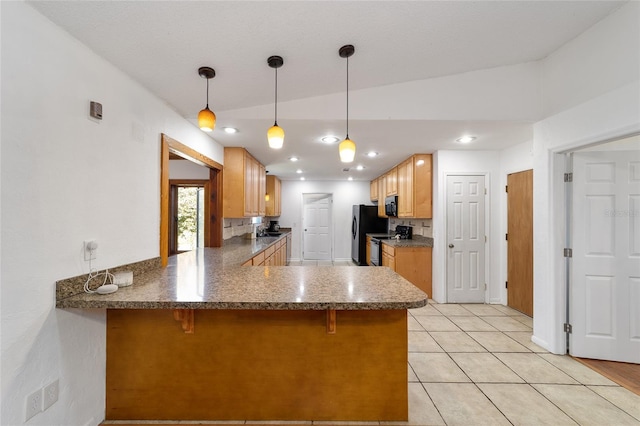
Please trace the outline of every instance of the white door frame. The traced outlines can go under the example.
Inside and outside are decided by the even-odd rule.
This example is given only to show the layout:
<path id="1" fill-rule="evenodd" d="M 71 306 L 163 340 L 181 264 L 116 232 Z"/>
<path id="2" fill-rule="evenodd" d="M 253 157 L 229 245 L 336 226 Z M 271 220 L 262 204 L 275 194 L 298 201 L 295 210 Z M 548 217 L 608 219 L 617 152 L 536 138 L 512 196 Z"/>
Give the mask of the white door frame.
<path id="1" fill-rule="evenodd" d="M 542 331 L 544 337 L 539 335 L 536 317 L 546 317 L 545 323 L 550 324 L 553 329 L 562 330 L 569 317 L 570 290 L 568 283 L 571 265 L 561 254 L 570 241 L 570 226 L 566 223 L 571 221 L 569 216 L 571 212 L 567 208 L 567 189 L 563 182 L 564 174 L 571 163 L 568 154 L 581 149 L 640 135 L 640 128 L 636 126 L 593 137 L 571 141 L 563 145 L 545 151 L 548 157 L 549 176 L 537 175 L 534 163 L 534 227 L 536 219 L 536 204 L 542 202 L 548 210 L 544 213 L 549 217 L 548 227 L 550 231 L 549 238 L 544 242 L 534 242 L 534 324 L 532 341 L 540 346 L 557 354 L 568 353 L 568 337 L 566 332 L 549 333 L 549 326 L 545 324 Z M 536 200 L 536 186 L 540 180 L 544 180 L 548 189 L 547 198 L 543 200 Z M 547 272 L 544 277 L 536 276 L 536 258 L 542 255 L 545 259 Z M 553 303 L 549 304 L 547 299 L 542 304 L 536 296 L 536 292 L 549 291 L 553 293 Z"/>
<path id="2" fill-rule="evenodd" d="M 333 215 L 333 193 L 302 193 L 302 207 L 300 212 L 301 234 L 300 243 L 300 260 L 305 261 L 304 253 L 305 241 L 304 242 L 305 235 L 304 228 L 305 224 L 304 219 L 306 201 L 309 199 L 316 199 L 329 198 L 329 229 L 330 251 L 330 260 L 334 261 L 334 247 L 335 243 L 334 239 L 333 224 L 334 220 Z"/>
<path id="3" fill-rule="evenodd" d="M 488 299 L 490 283 L 488 279 L 491 275 L 490 267 L 491 255 L 490 250 L 486 250 L 489 246 L 491 233 L 490 222 L 491 189 L 490 172 L 444 172 L 444 186 L 445 190 L 444 197 L 444 210 L 445 214 L 444 227 L 444 237 L 439 243 L 444 253 L 448 253 L 448 242 L 446 239 L 448 234 L 449 220 L 447 213 L 448 199 L 446 188 L 449 176 L 483 176 L 485 180 L 485 188 L 486 192 L 484 213 L 485 225 L 485 231 L 486 241 L 484 245 L 484 281 L 487 285 L 484 296 L 486 304 Z M 445 281 L 444 285 L 445 299 L 446 303 L 449 303 L 448 274 L 448 265 L 445 265 L 444 277 Z M 445 260 L 449 257 L 445 255 Z"/>

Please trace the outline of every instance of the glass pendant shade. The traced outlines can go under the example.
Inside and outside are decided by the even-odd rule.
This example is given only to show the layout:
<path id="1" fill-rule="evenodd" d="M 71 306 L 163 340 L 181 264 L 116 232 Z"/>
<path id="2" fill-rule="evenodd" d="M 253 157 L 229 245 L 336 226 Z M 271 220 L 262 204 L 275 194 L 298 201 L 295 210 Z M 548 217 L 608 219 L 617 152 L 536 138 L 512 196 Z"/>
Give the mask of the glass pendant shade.
<path id="1" fill-rule="evenodd" d="M 269 147 L 273 149 L 282 149 L 285 134 L 283 129 L 276 124 L 274 126 L 270 127 L 267 134 L 268 139 Z"/>
<path id="2" fill-rule="evenodd" d="M 207 105 L 207 107 L 199 112 L 198 117 L 198 124 L 201 130 L 207 132 L 211 132 L 215 129 L 216 117 L 213 111 L 210 110 Z"/>
<path id="3" fill-rule="evenodd" d="M 342 141 L 339 145 L 339 152 L 340 158 L 342 163 L 348 163 L 353 162 L 355 155 L 356 150 L 356 146 L 354 142 L 347 137 L 346 139 Z"/>

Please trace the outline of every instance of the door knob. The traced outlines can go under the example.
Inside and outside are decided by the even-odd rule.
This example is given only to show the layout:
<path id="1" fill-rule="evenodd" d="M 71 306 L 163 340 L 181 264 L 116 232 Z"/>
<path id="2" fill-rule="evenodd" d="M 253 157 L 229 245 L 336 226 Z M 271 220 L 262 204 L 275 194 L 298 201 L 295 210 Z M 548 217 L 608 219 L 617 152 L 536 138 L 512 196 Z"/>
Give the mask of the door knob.
<path id="1" fill-rule="evenodd" d="M 454 244 L 449 244 L 448 247 L 450 248 L 454 248 Z"/>

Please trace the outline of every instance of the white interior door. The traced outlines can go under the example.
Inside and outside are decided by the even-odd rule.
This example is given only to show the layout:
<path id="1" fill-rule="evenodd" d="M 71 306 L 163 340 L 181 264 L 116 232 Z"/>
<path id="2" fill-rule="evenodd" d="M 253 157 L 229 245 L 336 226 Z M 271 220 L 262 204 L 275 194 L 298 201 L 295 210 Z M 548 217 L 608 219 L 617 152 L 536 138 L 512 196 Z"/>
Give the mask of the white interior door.
<path id="1" fill-rule="evenodd" d="M 466 176 L 455 176 L 449 175 L 447 179 L 447 264 L 447 303 L 483 303 L 485 299 L 485 177 L 480 175 Z"/>
<path id="2" fill-rule="evenodd" d="M 570 353 L 575 356 L 596 359 L 640 363 L 640 153 L 636 151 L 614 151 L 610 152 L 574 152 L 573 189 L 572 259 L 571 263 L 570 318 L 572 329 L 570 336 Z"/>
<path id="3" fill-rule="evenodd" d="M 304 201 L 303 226 L 303 260 L 331 260 L 331 205 L 332 199 L 330 194 L 304 194 Z"/>

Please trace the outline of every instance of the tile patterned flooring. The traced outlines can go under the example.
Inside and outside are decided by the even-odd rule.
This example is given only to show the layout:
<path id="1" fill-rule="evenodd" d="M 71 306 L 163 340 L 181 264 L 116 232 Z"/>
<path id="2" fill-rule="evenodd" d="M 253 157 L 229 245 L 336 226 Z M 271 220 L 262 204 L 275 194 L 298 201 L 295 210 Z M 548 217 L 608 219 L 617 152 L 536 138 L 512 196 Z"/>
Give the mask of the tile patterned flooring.
<path id="1" fill-rule="evenodd" d="M 503 305 L 461 304 L 438 304 L 431 302 L 423 308 L 408 310 L 408 358 L 409 422 L 251 422 L 200 422 L 200 424 L 363 425 L 635 425 L 640 425 L 640 397 L 615 383 L 568 356 L 554 355 L 531 342 L 532 324 L 531 318 Z M 181 424 L 198 424 L 198 422 L 181 422 Z"/>

